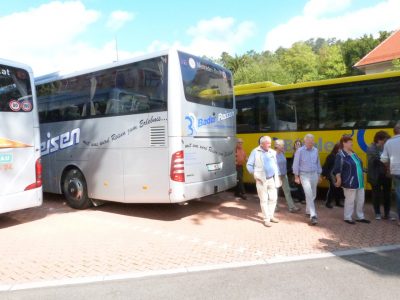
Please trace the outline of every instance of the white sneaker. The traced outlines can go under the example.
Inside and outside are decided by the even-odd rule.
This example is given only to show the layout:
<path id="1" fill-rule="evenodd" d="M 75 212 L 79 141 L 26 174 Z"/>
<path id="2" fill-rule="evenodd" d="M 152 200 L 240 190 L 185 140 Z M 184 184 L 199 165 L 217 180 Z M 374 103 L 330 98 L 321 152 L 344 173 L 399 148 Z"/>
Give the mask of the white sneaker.
<path id="1" fill-rule="evenodd" d="M 376 220 L 381 220 L 381 215 L 380 214 L 376 214 L 375 217 Z"/>

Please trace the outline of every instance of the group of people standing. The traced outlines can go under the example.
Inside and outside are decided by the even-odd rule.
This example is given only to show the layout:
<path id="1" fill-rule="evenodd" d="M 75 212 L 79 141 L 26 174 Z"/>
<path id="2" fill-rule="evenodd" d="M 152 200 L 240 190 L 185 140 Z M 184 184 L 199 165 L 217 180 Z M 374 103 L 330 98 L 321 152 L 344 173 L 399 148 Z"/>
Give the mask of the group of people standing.
<path id="1" fill-rule="evenodd" d="M 309 218 L 312 225 L 318 225 L 318 216 L 315 204 L 317 193 L 317 186 L 324 178 L 329 181 L 329 188 L 327 193 L 325 205 L 329 208 L 333 207 L 332 202 L 334 198 L 336 206 L 344 207 L 344 221 L 348 224 L 354 225 L 358 222 L 369 224 L 370 220 L 366 219 L 364 213 L 365 189 L 364 174 L 365 170 L 362 161 L 353 150 L 353 139 L 351 135 L 343 135 L 326 159 L 324 166 L 320 164 L 319 152 L 314 143 L 314 137 L 311 133 L 304 136 L 304 144 L 296 140 L 292 168 L 295 182 L 304 193 L 306 208 L 306 214 Z M 253 149 L 248 159 L 243 148 L 243 140 L 239 139 L 236 151 L 236 162 L 238 174 L 238 183 L 235 194 L 239 197 L 246 198 L 243 182 L 243 167 L 246 166 L 247 170 L 254 177 L 259 198 L 265 226 L 269 227 L 280 221 L 274 215 L 276 210 L 278 197 L 278 189 L 282 188 L 289 210 L 294 213 L 300 210 L 295 204 L 292 197 L 287 174 L 287 162 L 284 152 L 284 140 L 276 140 L 272 150 L 272 139 L 268 136 L 262 136 L 259 141 L 259 146 Z M 400 216 L 400 123 L 393 128 L 395 136 L 391 138 L 387 132 L 381 130 L 375 134 L 374 141 L 369 147 L 367 153 L 368 164 L 367 179 L 371 185 L 375 219 L 395 219 L 390 213 L 391 202 L 392 180 L 395 186 L 395 192 L 398 216 Z M 382 199 L 384 210 L 383 216 L 380 209 Z M 354 211 L 357 218 L 353 219 Z"/>

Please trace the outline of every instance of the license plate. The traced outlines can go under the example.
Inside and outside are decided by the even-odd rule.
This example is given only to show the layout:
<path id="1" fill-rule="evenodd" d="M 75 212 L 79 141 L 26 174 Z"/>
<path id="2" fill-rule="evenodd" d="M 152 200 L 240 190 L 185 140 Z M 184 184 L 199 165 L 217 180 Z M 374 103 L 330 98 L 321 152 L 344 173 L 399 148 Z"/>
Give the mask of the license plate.
<path id="1" fill-rule="evenodd" d="M 222 162 L 220 163 L 207 164 L 208 171 L 214 171 L 221 170 L 222 168 Z"/>

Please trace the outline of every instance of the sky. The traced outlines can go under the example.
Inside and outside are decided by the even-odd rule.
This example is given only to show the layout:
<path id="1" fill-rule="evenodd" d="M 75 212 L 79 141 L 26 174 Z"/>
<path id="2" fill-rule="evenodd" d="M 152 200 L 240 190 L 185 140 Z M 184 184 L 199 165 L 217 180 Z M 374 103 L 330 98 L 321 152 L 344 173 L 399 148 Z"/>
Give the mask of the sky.
<path id="1" fill-rule="evenodd" d="M 400 29 L 400 0 L 248 0 L 244 1 L 210 0 L 195 1 L 175 0 L 162 1 L 122 0 L 107 1 L 97 0 L 77 0 L 63 1 L 20 0 L 16 1 L 0 1 L 0 57 L 26 63 L 32 67 L 36 76 L 58 71 L 64 73 L 80 70 L 173 47 L 177 47 L 196 55 L 218 58 L 223 51 L 233 55 L 240 55 L 250 50 L 261 51 L 274 51 L 280 47 L 289 47 L 295 42 L 319 37 L 343 39 L 360 37 L 364 34 L 377 35 L 379 31 L 390 31 Z"/>

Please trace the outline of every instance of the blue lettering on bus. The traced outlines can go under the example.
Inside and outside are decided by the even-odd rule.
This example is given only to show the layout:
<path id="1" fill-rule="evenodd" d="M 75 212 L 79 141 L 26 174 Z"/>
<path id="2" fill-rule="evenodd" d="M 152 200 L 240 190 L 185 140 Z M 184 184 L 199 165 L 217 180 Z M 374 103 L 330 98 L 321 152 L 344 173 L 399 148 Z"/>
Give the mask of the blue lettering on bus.
<path id="1" fill-rule="evenodd" d="M 315 147 L 321 152 L 331 152 L 334 147 L 334 145 L 339 141 L 326 141 L 321 137 L 315 140 Z M 366 142 L 365 141 L 365 134 L 366 130 L 364 129 L 359 129 L 356 133 L 353 129 L 351 134 L 348 134 L 354 138 L 354 135 L 358 136 L 357 137 L 357 142 L 359 146 L 362 151 L 367 152 L 368 146 Z M 293 151 L 293 146 L 294 140 L 290 139 L 284 139 L 285 145 L 285 151 L 289 152 Z M 278 138 L 273 136 L 273 140 L 277 140 Z"/>
<path id="2" fill-rule="evenodd" d="M 70 132 L 66 132 L 54 137 L 51 137 L 51 135 L 49 131 L 46 136 L 47 137 L 47 141 L 45 141 L 41 142 L 41 154 L 42 156 L 47 155 L 72 146 L 79 144 L 80 140 L 80 128 L 75 128 L 77 129 L 74 129 Z"/>
<path id="3" fill-rule="evenodd" d="M 187 126 L 188 132 L 189 130 L 188 134 L 191 135 L 195 134 L 201 127 L 213 125 L 213 127 L 221 129 L 225 129 L 228 128 L 230 129 L 234 127 L 232 125 L 218 124 L 220 122 L 234 117 L 236 113 L 232 112 L 220 113 L 216 116 L 214 115 L 210 115 L 204 118 L 197 118 L 193 113 L 189 113 L 186 117 L 185 115 L 185 119 L 188 123 Z"/>

